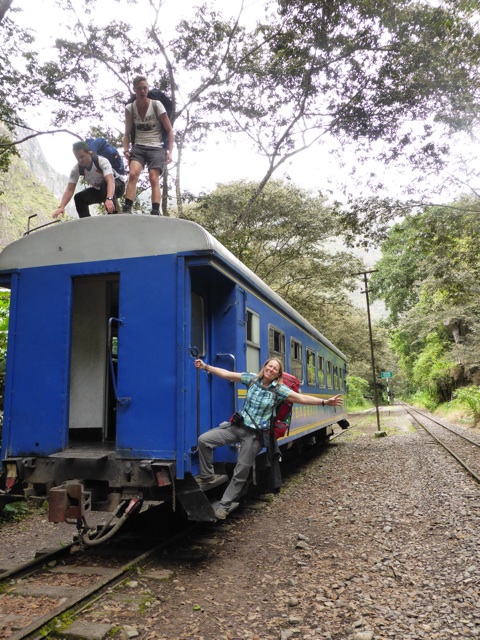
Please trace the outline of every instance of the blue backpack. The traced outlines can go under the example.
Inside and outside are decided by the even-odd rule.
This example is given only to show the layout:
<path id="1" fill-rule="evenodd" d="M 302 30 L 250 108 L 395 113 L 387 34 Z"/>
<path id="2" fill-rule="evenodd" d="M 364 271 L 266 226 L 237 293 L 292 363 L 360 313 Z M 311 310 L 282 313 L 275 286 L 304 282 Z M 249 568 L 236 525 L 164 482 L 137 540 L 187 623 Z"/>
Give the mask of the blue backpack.
<path id="1" fill-rule="evenodd" d="M 101 137 L 97 138 L 87 138 L 86 143 L 91 151 L 98 156 L 103 156 L 109 161 L 113 168 L 118 174 L 123 175 L 125 174 L 125 169 L 123 160 L 117 148 L 113 147 L 105 138 Z"/>

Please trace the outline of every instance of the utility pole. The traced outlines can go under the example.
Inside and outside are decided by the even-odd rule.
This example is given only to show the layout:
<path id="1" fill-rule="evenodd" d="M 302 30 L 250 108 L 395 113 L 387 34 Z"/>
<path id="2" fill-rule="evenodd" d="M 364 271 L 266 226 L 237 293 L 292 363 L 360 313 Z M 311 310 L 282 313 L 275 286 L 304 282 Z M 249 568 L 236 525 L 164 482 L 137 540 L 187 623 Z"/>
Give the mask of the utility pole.
<path id="1" fill-rule="evenodd" d="M 377 431 L 381 432 L 378 398 L 377 383 L 374 357 L 373 338 L 371 320 L 369 299 L 368 282 L 367 275 L 379 271 L 375 269 L 375 270 L 360 272 L 353 275 L 363 276 L 364 282 L 365 290 L 361 292 L 366 294 L 367 311 L 370 343 L 371 361 L 373 377 L 374 393 L 374 397 L 376 410 L 377 426 Z"/>

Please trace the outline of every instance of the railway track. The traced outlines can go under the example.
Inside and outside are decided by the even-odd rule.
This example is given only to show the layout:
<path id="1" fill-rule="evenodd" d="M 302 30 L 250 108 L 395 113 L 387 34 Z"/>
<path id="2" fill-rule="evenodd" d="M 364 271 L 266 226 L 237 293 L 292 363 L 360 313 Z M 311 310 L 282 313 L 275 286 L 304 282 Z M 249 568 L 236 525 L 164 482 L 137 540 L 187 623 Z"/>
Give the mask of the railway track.
<path id="1" fill-rule="evenodd" d="M 93 547 L 83 547 L 75 541 L 63 547 L 45 553 L 28 562 L 0 570 L 0 640 L 39 640 L 44 637 L 49 637 L 47 630 L 60 620 L 82 621 L 81 613 L 118 584 L 137 574 L 137 570 L 164 555 L 167 550 L 169 560 L 177 557 L 179 548 L 186 542 L 215 534 L 218 530 L 215 526 L 203 523 L 188 525 L 183 522 L 179 531 L 177 521 L 174 530 L 159 537 L 158 525 L 133 524 L 135 532 L 139 529 L 152 531 L 152 538 L 134 536 L 128 531 L 120 533 L 102 545 Z M 297 473 L 299 458 L 305 465 L 310 458 L 320 455 L 323 447 L 317 446 L 295 458 L 292 465 L 287 465 L 285 472 L 286 476 Z M 150 512 L 138 516 L 147 519 Z M 241 512 L 235 515 L 241 518 Z"/>
<path id="2" fill-rule="evenodd" d="M 429 434 L 433 440 L 445 449 L 467 472 L 476 482 L 480 483 L 480 437 L 468 433 L 459 427 L 450 424 L 446 421 L 435 418 L 427 412 L 423 411 L 401 402 L 398 402 L 411 417 L 415 426 L 417 426 L 425 432 Z"/>
<path id="3" fill-rule="evenodd" d="M 38 640 L 48 634 L 49 625 L 63 616 L 70 621 L 80 619 L 81 612 L 104 593 L 136 573 L 137 569 L 162 555 L 168 547 L 175 548 L 205 530 L 215 532 L 215 528 L 204 524 L 195 524 L 167 536 L 160 541 L 156 530 L 153 539 L 133 537 L 126 532 L 118 535 L 99 547 L 84 548 L 76 541 L 61 548 L 46 552 L 32 560 L 13 567 L 0 569 L 0 640 L 8 638 L 12 640 L 31 639 Z M 323 445 L 312 447 L 285 465 L 284 477 L 297 473 L 300 459 L 303 466 L 322 453 Z"/>
<path id="4" fill-rule="evenodd" d="M 120 582 L 126 579 L 140 567 L 165 553 L 167 549 L 180 545 L 196 534 L 204 525 L 195 524 L 167 535 L 159 542 L 158 534 L 151 538 L 130 534 L 123 534 L 101 547 L 85 549 L 73 543 L 64 548 L 47 553 L 34 560 L 0 573 L 0 639 L 18 640 L 48 637 L 48 627 L 57 619 L 68 614 L 69 623 L 75 619 L 86 606 Z"/>

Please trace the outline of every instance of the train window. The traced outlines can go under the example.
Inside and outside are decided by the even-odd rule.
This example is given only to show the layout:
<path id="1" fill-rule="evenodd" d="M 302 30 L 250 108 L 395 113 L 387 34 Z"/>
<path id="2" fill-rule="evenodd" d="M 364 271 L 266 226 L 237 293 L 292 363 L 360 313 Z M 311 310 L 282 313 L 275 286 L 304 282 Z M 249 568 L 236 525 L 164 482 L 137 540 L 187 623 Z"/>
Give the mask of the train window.
<path id="1" fill-rule="evenodd" d="M 284 370 L 286 366 L 286 343 L 285 334 L 281 331 L 271 326 L 269 328 L 269 358 L 277 358 L 281 362 Z"/>
<path id="2" fill-rule="evenodd" d="M 323 356 L 322 355 L 318 355 L 317 361 L 318 379 L 318 386 L 321 387 L 325 387 L 325 360 Z"/>
<path id="3" fill-rule="evenodd" d="M 191 347 L 196 347 L 202 357 L 206 354 L 206 337 L 205 314 L 205 306 L 203 297 L 192 291 L 191 300 Z"/>
<path id="4" fill-rule="evenodd" d="M 327 377 L 326 375 L 327 383 L 327 388 L 333 388 L 333 369 L 332 362 L 328 361 L 327 362 Z"/>
<path id="5" fill-rule="evenodd" d="M 307 376 L 307 384 L 310 386 L 314 386 L 316 383 L 315 359 L 315 353 L 311 350 L 307 348 L 306 351 Z"/>
<path id="6" fill-rule="evenodd" d="M 338 366 L 335 365 L 334 367 L 333 384 L 335 389 L 337 389 L 339 387 L 339 383 Z"/>
<path id="7" fill-rule="evenodd" d="M 258 314 L 247 309 L 246 338 L 247 347 L 246 350 L 246 370 L 250 372 L 258 372 L 260 369 L 260 319 Z"/>
<path id="8" fill-rule="evenodd" d="M 297 377 L 303 383 L 303 357 L 302 344 L 296 339 L 292 338 L 290 345 L 290 361 L 291 373 Z"/>

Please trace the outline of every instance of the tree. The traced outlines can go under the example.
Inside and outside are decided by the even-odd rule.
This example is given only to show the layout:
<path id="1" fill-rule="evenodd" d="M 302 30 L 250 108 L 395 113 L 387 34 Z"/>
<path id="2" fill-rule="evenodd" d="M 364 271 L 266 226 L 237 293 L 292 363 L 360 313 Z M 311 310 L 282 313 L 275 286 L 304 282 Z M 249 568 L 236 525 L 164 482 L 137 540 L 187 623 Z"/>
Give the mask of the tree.
<path id="1" fill-rule="evenodd" d="M 360 261 L 350 253 L 343 250 L 338 233 L 338 226 L 321 196 L 316 196 L 289 183 L 272 180 L 249 207 L 248 213 L 234 231 L 230 230 L 231 221 L 252 199 L 252 194 L 258 190 L 258 183 L 238 182 L 219 186 L 214 192 L 199 199 L 197 203 L 187 208 L 184 215 L 205 227 L 236 256 L 296 309 L 308 318 L 314 318 L 316 327 L 324 314 L 328 314 L 333 300 L 342 301 L 347 290 L 353 288 L 353 272 L 360 267 Z"/>
<path id="2" fill-rule="evenodd" d="M 268 153 L 272 169 L 308 139 L 314 141 L 327 132 L 343 142 L 356 141 L 359 160 L 370 157 L 376 141 L 382 141 L 383 149 L 377 156 L 387 162 L 406 156 L 410 164 L 422 170 L 442 167 L 442 155 L 449 152 L 446 134 L 474 128 L 478 123 L 478 112 L 471 107 L 477 102 L 479 36 L 470 18 L 475 14 L 475 4 L 446 2 L 437 7 L 425 2 L 352 0 L 334 3 L 308 0 L 281 0 L 280 5 L 280 21 L 262 29 L 271 45 L 268 54 L 258 59 L 258 73 L 247 76 L 250 82 L 242 80 L 241 96 L 247 96 L 244 114 L 253 110 L 260 94 L 265 112 L 260 121 L 266 135 L 257 132 L 258 147 Z M 260 74 L 268 80 L 258 89 Z M 271 128 L 265 126 L 267 121 L 272 122 Z"/>
<path id="3" fill-rule="evenodd" d="M 424 386 L 435 400 L 447 398 L 454 387 L 470 380 L 480 361 L 480 270 L 476 240 L 480 232 L 480 217 L 470 210 L 468 199 L 464 199 L 449 207 L 437 207 L 415 216 L 410 216 L 393 228 L 389 238 L 382 246 L 383 257 L 377 264 L 378 272 L 371 278 L 372 293 L 384 300 L 391 314 L 390 318 L 395 331 L 393 335 L 394 348 L 401 358 L 401 364 L 411 385 Z"/>
<path id="4" fill-rule="evenodd" d="M 349 372 L 367 379 L 373 386 L 367 318 L 366 312 L 355 308 L 347 295 L 355 287 L 356 273 L 362 266 L 360 260 L 344 248 L 338 225 L 324 199 L 287 182 L 271 180 L 252 203 L 252 196 L 258 189 L 258 183 L 238 182 L 221 185 L 212 193 L 199 198 L 197 202 L 185 207 L 184 215 L 189 219 L 201 224 L 340 349 L 347 355 Z M 378 367 L 392 369 L 395 365 L 395 359 L 389 349 L 386 329 L 378 325 L 374 327 L 374 346 Z M 244 209 L 247 202 L 251 202 L 248 212 L 234 230 L 230 230 L 231 219 Z"/>
<path id="5" fill-rule="evenodd" d="M 390 163 L 402 157 L 418 169 L 439 168 L 448 149 L 448 135 L 477 126 L 478 103 L 477 56 L 479 37 L 474 28 L 475 4 L 445 0 L 439 6 L 408 0 L 342 0 L 336 3 L 307 0 L 282 0 L 272 3 L 264 21 L 247 30 L 240 18 L 224 18 L 204 4 L 190 20 L 179 23 L 176 37 L 169 40 L 161 33 L 162 0 L 148 0 L 155 17 L 141 39 L 128 24 L 115 19 L 106 26 L 95 22 L 96 0 L 63 0 L 75 38 L 57 40 L 58 58 L 42 65 L 42 82 L 38 85 L 52 106 L 55 126 L 77 123 L 87 110 L 93 121 L 102 122 L 110 104 L 110 117 L 123 120 L 123 107 L 133 76 L 141 70 L 157 85 L 167 87 L 174 100 L 177 137 L 176 195 L 178 207 L 182 205 L 181 164 L 185 146 L 203 145 L 210 130 L 224 131 L 227 136 L 247 136 L 266 160 L 266 170 L 250 199 L 254 200 L 281 165 L 306 148 L 334 136 L 339 143 L 355 142 L 359 161 L 375 154 Z M 231 223 L 231 229 L 241 222 L 251 203 L 247 203 Z M 384 146 L 376 151 L 378 141 Z"/>
<path id="6" fill-rule="evenodd" d="M 35 65 L 35 54 L 29 49 L 33 42 L 32 36 L 17 27 L 8 13 L 11 8 L 12 0 L 2 0 L 0 7 L 0 70 L 0 122 L 4 123 L 8 131 L 0 131 L 0 171 L 7 171 L 13 154 L 18 155 L 15 145 L 11 144 L 11 135 L 15 130 L 15 126 L 21 124 L 18 114 L 18 105 L 26 103 L 26 97 L 21 86 L 34 71 Z M 17 81 L 21 87 L 16 88 Z"/>

